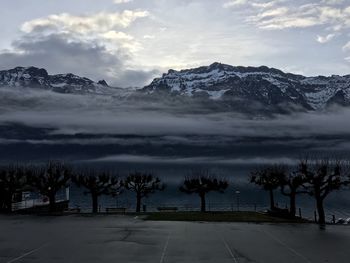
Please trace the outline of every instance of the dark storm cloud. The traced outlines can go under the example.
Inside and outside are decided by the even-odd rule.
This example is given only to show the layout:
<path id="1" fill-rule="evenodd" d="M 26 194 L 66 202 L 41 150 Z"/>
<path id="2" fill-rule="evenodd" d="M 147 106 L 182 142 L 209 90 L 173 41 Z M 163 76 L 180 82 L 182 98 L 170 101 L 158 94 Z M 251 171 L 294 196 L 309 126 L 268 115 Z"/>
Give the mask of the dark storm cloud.
<path id="1" fill-rule="evenodd" d="M 119 68 L 123 65 L 122 61 L 126 56 L 122 54 L 118 54 L 118 56 L 112 56 L 108 54 L 103 46 L 87 44 L 80 42 L 71 42 L 63 35 L 50 35 L 39 38 L 32 38 L 28 37 L 20 39 L 13 43 L 14 48 L 19 50 L 22 52 L 9 52 L 0 54 L 0 67 L 32 66 L 43 67 L 47 69 L 51 72 L 59 73 L 73 72 L 76 74 L 84 76 L 92 76 L 96 79 L 100 79 L 104 77 L 106 72 L 112 67 Z"/>
<path id="2" fill-rule="evenodd" d="M 133 86 L 137 87 L 141 87 L 145 85 L 145 83 L 150 83 L 154 78 L 159 76 L 161 75 L 160 71 L 156 69 L 147 71 L 148 70 L 135 70 L 127 69 L 122 72 L 119 78 L 118 84 L 123 87 Z"/>
<path id="3" fill-rule="evenodd" d="M 105 79 L 112 85 L 124 87 L 125 86 L 141 86 L 145 83 L 151 80 L 154 75 L 158 73 L 157 71 L 127 70 L 126 64 L 130 58 L 129 53 L 121 48 L 113 53 L 109 52 L 106 47 L 100 44 L 89 41 L 74 41 L 70 36 L 63 34 L 52 34 L 43 36 L 26 36 L 12 43 L 15 51 L 7 51 L 0 53 L 0 68 L 5 69 L 21 66 L 33 66 L 46 68 L 51 74 L 62 73 L 73 73 L 82 76 L 88 77 L 96 81 L 101 79 Z"/>

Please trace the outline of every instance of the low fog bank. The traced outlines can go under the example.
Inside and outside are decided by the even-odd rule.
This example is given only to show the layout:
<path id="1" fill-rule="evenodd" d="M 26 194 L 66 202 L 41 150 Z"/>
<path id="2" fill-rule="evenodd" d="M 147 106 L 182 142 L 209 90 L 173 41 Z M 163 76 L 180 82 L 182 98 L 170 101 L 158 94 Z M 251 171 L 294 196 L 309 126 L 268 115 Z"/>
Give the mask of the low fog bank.
<path id="1" fill-rule="evenodd" d="M 345 157 L 350 151 L 350 121 L 350 108 L 335 108 L 326 112 L 297 112 L 292 114 L 267 116 L 258 113 L 246 115 L 239 113 L 207 110 L 204 105 L 189 102 L 181 103 L 166 101 L 162 102 L 128 99 L 122 96 L 104 96 L 60 94 L 48 91 L 20 88 L 1 88 L 0 93 L 0 143 L 5 151 L 0 155 L 4 159 L 19 156 L 13 148 L 20 149 L 24 158 L 26 153 L 29 158 L 40 159 L 40 153 L 47 151 L 45 156 L 54 158 L 63 157 L 81 161 L 98 162 L 132 162 L 165 164 L 202 163 L 222 164 L 237 163 L 269 163 L 279 161 L 292 163 L 306 153 L 338 154 Z"/>

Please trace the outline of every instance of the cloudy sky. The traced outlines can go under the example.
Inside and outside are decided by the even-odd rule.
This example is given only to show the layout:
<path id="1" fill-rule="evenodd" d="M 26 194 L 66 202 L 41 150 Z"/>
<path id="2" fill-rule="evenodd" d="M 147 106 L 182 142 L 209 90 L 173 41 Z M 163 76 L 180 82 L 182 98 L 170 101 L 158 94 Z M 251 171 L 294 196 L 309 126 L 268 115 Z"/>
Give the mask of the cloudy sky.
<path id="1" fill-rule="evenodd" d="M 0 12 L 1 27 L 0 50 L 0 69 L 8 69 L 19 65 L 45 67 L 51 74 L 70 72 L 97 80 L 106 78 L 112 85 L 125 86 L 142 86 L 169 68 L 180 69 L 210 64 L 215 61 L 235 65 L 255 66 L 262 65 L 279 68 L 286 71 L 308 75 L 350 74 L 350 1 L 344 0 L 146 0 L 2 0 Z"/>

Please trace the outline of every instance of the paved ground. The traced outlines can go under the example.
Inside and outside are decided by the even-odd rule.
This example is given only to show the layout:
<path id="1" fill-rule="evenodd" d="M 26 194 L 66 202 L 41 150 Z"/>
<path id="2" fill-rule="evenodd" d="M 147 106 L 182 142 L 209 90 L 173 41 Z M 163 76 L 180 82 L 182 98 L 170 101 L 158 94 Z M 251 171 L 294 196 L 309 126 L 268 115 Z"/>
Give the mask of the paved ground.
<path id="1" fill-rule="evenodd" d="M 288 263 L 293 262 L 330 262 L 335 263 L 350 262 L 350 227 L 344 226 L 336 226 L 328 227 L 326 231 L 321 231 L 314 225 L 258 224 L 234 223 L 201 223 L 179 222 L 147 222 L 129 217 L 115 216 L 81 217 L 73 216 L 57 217 L 7 216 L 0 218 L 0 262 L 10 263 L 29 262 L 47 263 L 56 262 L 70 262 L 74 263 L 87 262 L 150 262 L 154 263 L 179 262 L 211 262 L 215 263 L 244 262 Z"/>

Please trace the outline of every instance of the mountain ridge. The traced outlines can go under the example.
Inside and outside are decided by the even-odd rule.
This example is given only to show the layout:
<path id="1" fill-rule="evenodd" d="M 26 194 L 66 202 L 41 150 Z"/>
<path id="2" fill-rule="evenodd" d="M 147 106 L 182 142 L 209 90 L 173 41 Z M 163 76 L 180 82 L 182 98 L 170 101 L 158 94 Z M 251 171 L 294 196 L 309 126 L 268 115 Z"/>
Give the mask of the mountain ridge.
<path id="1" fill-rule="evenodd" d="M 32 67 L 16 67 L 12 69 L 0 71 L 0 86 L 15 87 L 39 88 L 49 90 L 60 93 L 64 93 L 83 94 L 87 93 L 102 94 L 106 94 L 111 93 L 111 87 L 103 80 L 98 81 L 100 82 L 95 82 L 88 78 L 78 76 L 71 73 L 50 75 L 48 73 L 45 68 L 39 68 L 31 66 Z"/>
<path id="2" fill-rule="evenodd" d="M 82 94 L 111 95 L 118 97 L 142 99 L 152 99 L 160 101 L 170 99 L 184 99 L 188 101 L 202 102 L 209 107 L 221 108 L 227 111 L 242 111 L 249 108 L 254 111 L 263 109 L 272 112 L 280 112 L 286 109 L 313 110 L 322 110 L 333 105 L 350 106 L 350 75 L 339 76 L 339 75 L 308 77 L 299 74 L 287 73 L 275 68 L 270 68 L 266 66 L 254 67 L 233 66 L 216 62 L 208 66 L 179 70 L 170 69 L 160 77 L 153 80 L 150 84 L 138 89 L 125 89 L 110 87 L 104 79 L 96 82 L 88 78 L 78 76 L 71 73 L 51 75 L 43 68 L 29 67 L 17 67 L 13 69 L 0 71 L 0 87 L 12 87 L 39 88 L 61 93 Z"/>
<path id="3" fill-rule="evenodd" d="M 277 69 L 264 66 L 258 67 L 237 67 L 219 63 L 216 62 L 208 66 L 178 71 L 174 70 L 170 70 L 161 77 L 153 80 L 151 84 L 143 88 L 145 92 L 151 94 L 159 92 L 167 92 L 174 95 L 180 95 L 194 97 L 200 96 L 208 98 L 212 100 L 220 100 L 224 102 L 243 101 L 252 101 L 266 105 L 291 104 L 297 105 L 309 110 L 316 110 L 323 109 L 333 104 L 339 104 L 343 106 L 350 106 L 350 75 L 341 76 L 335 75 L 328 77 L 323 76 L 309 77 L 290 73 L 286 73 Z"/>

